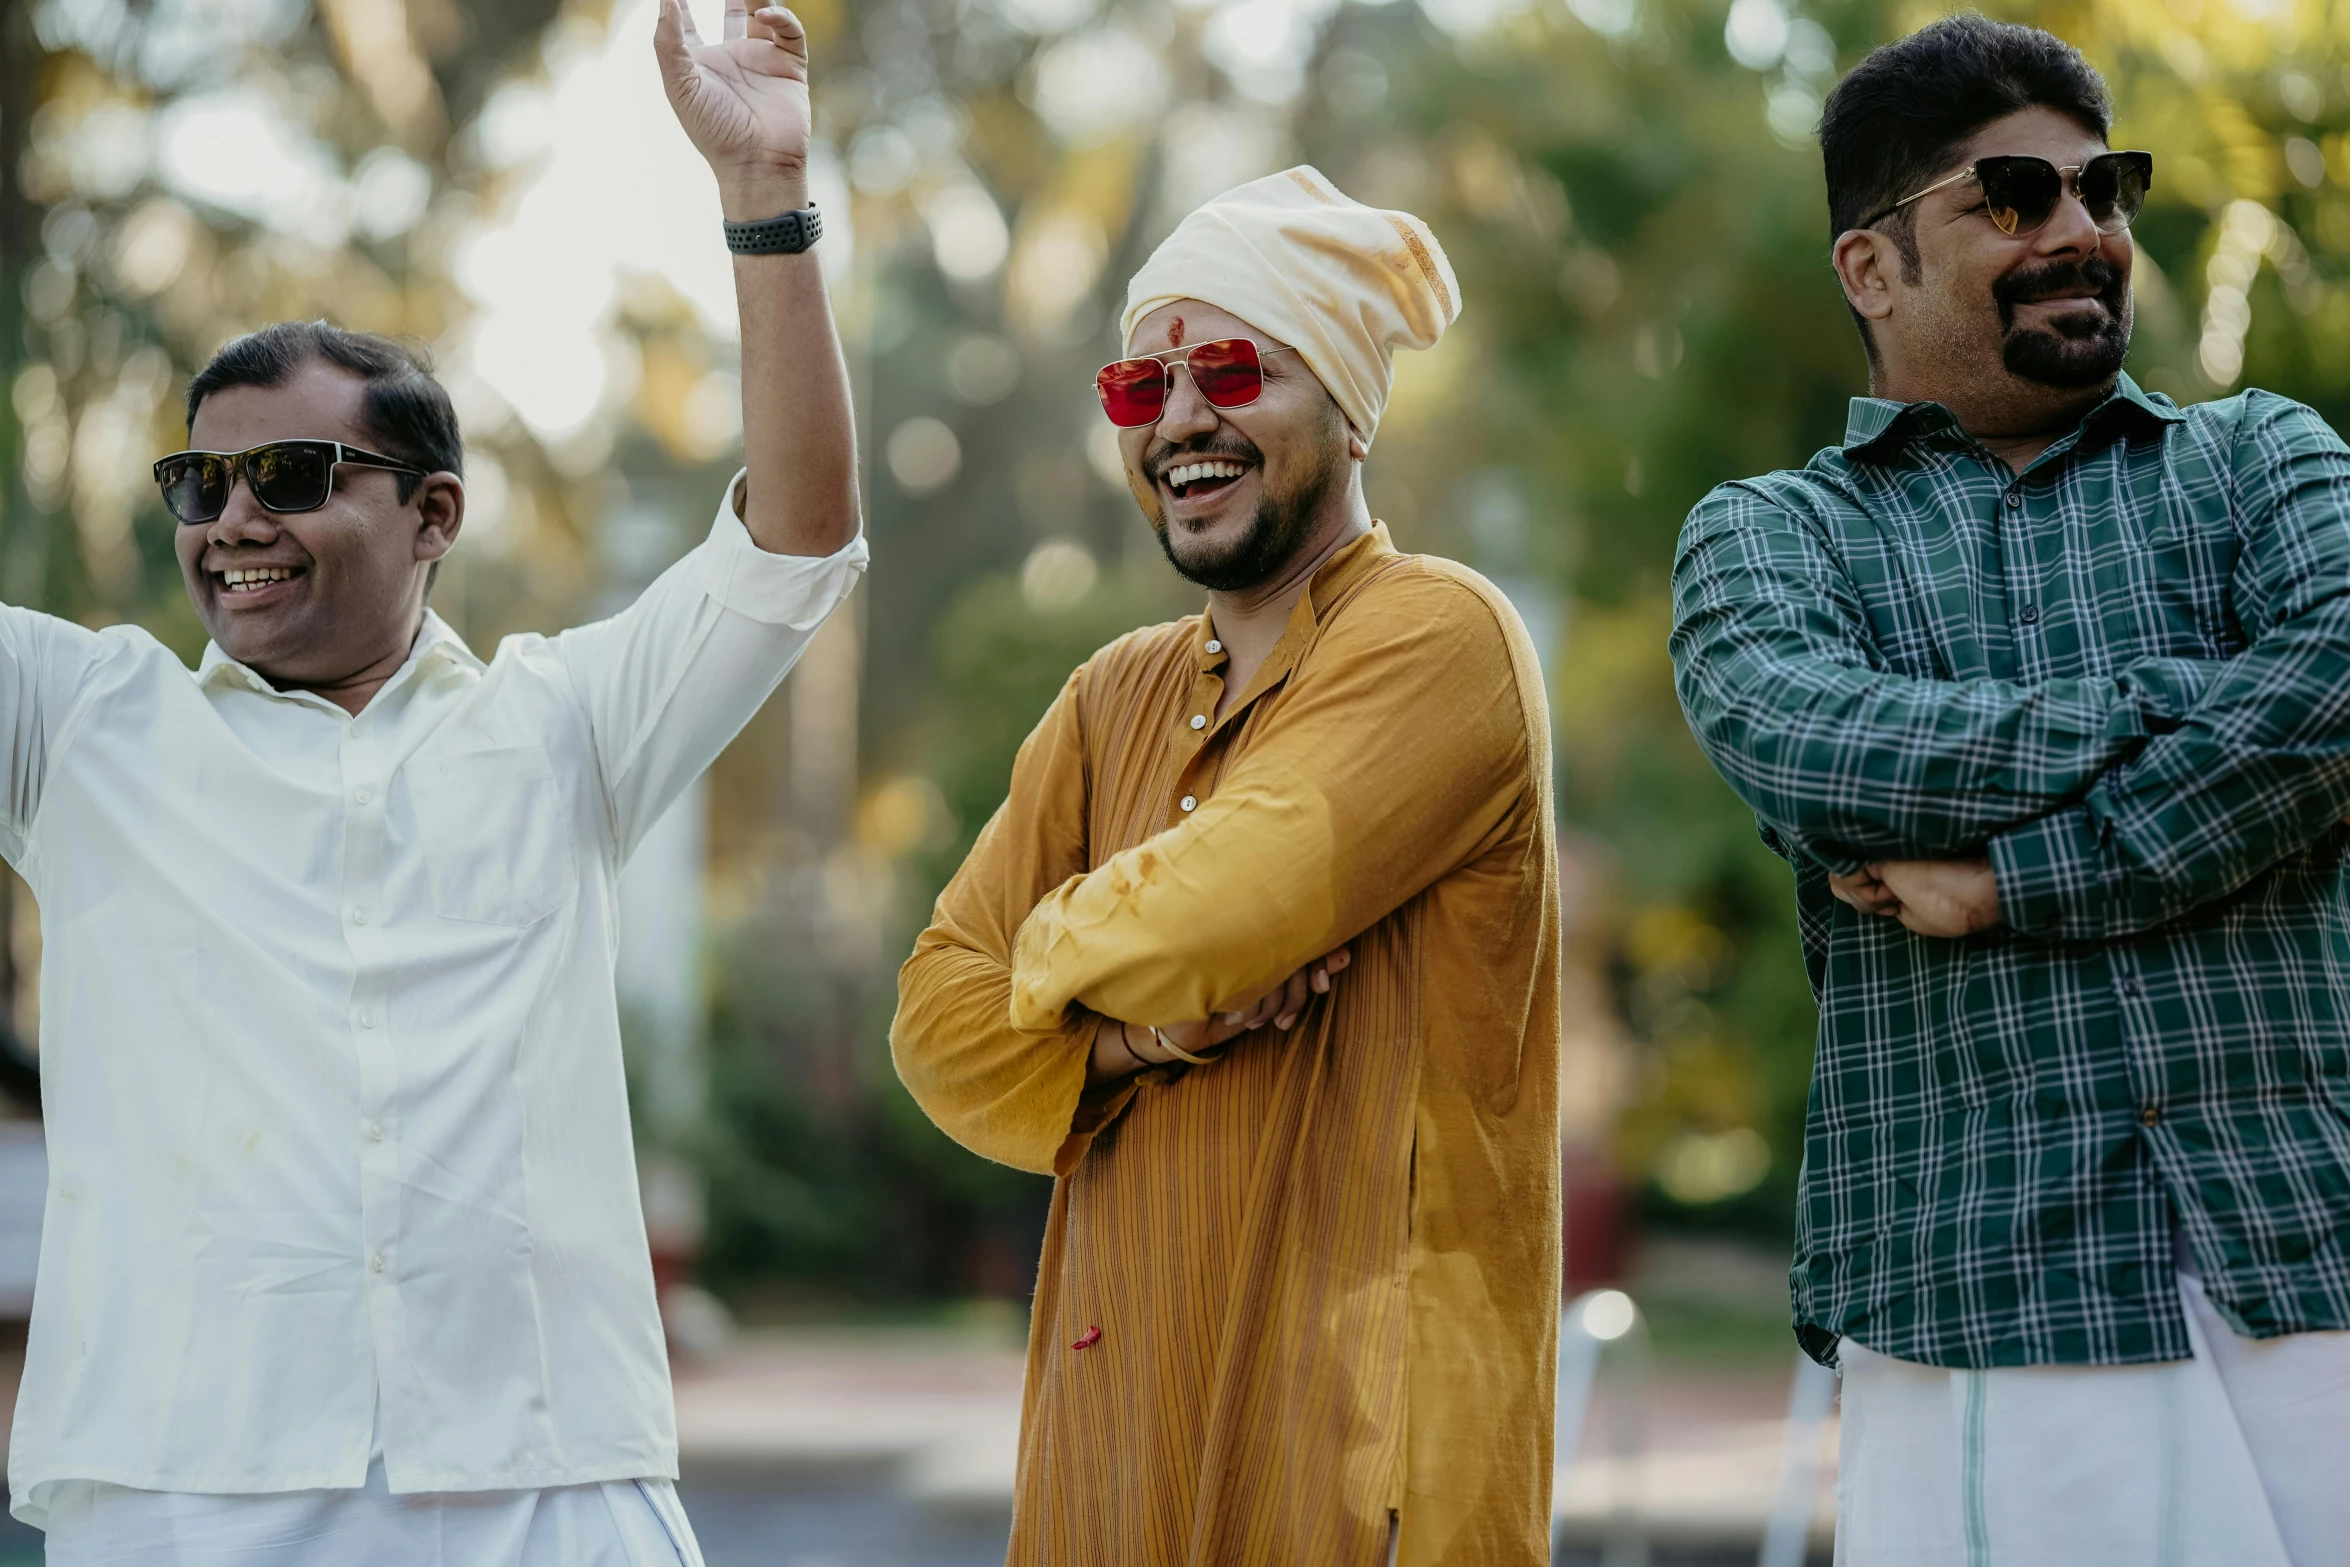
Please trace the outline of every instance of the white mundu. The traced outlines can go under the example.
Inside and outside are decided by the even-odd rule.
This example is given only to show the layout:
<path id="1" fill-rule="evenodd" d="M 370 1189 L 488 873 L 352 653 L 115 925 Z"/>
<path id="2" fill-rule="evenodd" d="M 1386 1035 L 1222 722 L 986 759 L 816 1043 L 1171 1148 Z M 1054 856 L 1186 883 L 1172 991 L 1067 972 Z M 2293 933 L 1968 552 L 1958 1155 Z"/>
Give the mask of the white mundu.
<path id="1" fill-rule="evenodd" d="M 65 1481 L 186 1494 L 362 1488 L 378 1441 L 384 1494 L 521 1491 L 675 1476 L 674 1413 L 635 1180 L 614 993 L 617 875 L 634 844 L 756 711 L 865 568 L 862 537 L 827 559 L 765 554 L 724 505 L 708 538 L 616 618 L 551 637 L 511 636 L 486 666 L 432 615 L 402 669 L 356 717 L 316 695 L 280 691 L 212 648 L 194 674 L 147 634 L 0 608 L 0 847 L 31 883 L 43 911 L 42 1067 L 51 1182 L 26 1366 L 9 1455 L 12 1511 L 36 1525 Z"/>
<path id="2" fill-rule="evenodd" d="M 2324 1330 L 2257 1341 L 2234 1334 L 2191 1273 L 2178 1277 L 2194 1358 L 2173 1363 L 1948 1370 L 1878 1356 L 1848 1339 L 1842 1345 L 1842 1436 L 1836 1562 L 1845 1567 L 2350 1567 L 2350 1333 Z"/>

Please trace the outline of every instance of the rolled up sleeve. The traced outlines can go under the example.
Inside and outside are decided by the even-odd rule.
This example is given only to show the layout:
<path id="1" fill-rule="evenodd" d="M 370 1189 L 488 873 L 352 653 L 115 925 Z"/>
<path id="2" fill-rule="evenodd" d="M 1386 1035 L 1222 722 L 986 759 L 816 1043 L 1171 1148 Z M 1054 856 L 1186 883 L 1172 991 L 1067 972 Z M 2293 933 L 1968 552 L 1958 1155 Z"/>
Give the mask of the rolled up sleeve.
<path id="1" fill-rule="evenodd" d="M 737 513 L 736 501 L 746 477 L 740 473 L 727 490 L 707 538 L 691 557 L 704 592 L 718 605 L 749 620 L 811 632 L 849 595 L 869 564 L 869 548 L 862 532 L 833 555 L 820 557 L 777 554 L 759 548 Z"/>
<path id="2" fill-rule="evenodd" d="M 553 642 L 585 708 L 612 813 L 615 839 L 624 857 L 692 779 L 701 773 L 759 709 L 804 652 L 822 623 L 847 600 L 869 562 L 862 534 L 831 556 L 806 558 L 760 550 L 735 512 L 730 484 L 706 540 L 656 579 L 630 606 L 608 619 L 560 634 Z"/>

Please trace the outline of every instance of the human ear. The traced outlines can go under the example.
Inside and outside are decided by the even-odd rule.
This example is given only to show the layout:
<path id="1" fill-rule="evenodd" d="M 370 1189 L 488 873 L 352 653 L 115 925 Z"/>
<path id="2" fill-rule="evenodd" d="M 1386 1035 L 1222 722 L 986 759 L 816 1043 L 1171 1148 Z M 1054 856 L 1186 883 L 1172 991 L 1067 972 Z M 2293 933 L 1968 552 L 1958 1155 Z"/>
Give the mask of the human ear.
<path id="1" fill-rule="evenodd" d="M 1839 236 L 1832 249 L 1831 261 L 1850 307 L 1867 320 L 1883 320 L 1891 315 L 1894 307 L 1893 281 L 1901 260 L 1891 238 L 1874 230 L 1854 229 Z"/>
<path id="2" fill-rule="evenodd" d="M 1348 454 L 1353 461 L 1359 463 L 1367 459 L 1370 444 L 1349 422 L 1346 427 Z"/>
<path id="3" fill-rule="evenodd" d="M 462 527 L 466 500 L 462 479 L 453 473 L 438 472 L 423 479 L 413 500 L 419 518 L 416 536 L 416 560 L 434 563 L 449 553 Z"/>

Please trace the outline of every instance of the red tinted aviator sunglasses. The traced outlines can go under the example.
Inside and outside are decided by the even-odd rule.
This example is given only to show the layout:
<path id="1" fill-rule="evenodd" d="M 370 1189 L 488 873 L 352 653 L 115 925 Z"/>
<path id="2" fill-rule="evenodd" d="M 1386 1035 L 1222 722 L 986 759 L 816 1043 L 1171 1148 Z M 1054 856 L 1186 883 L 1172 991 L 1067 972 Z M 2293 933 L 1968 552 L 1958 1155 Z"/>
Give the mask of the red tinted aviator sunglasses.
<path id="1" fill-rule="evenodd" d="M 1247 338 L 1227 338 L 1115 361 L 1098 371 L 1095 384 L 1106 416 L 1119 428 L 1137 428 L 1157 424 L 1164 412 L 1171 379 L 1170 362 L 1182 362 L 1201 396 L 1214 407 L 1229 410 L 1250 406 L 1262 393 L 1263 377 L 1260 353 L 1290 352 L 1286 347 L 1263 350 Z"/>

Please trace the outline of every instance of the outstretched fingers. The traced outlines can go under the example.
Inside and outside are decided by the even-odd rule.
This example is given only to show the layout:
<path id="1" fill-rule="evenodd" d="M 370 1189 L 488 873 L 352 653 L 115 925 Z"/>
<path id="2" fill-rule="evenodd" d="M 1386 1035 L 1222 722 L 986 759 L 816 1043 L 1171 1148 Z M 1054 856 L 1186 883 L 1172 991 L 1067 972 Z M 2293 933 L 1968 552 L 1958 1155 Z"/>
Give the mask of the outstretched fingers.
<path id="1" fill-rule="evenodd" d="M 703 43 L 686 0 L 659 0 L 656 28 L 656 45 L 665 57 L 673 52 L 681 53 L 688 48 L 701 47 Z"/>
<path id="2" fill-rule="evenodd" d="M 722 36 L 725 41 L 729 42 L 746 37 L 749 14 L 748 0 L 726 0 Z"/>
<path id="3" fill-rule="evenodd" d="M 699 44 L 690 13 L 685 10 L 682 0 L 658 0 L 655 36 L 655 53 L 666 81 L 673 86 L 691 74 L 692 65 L 690 50 Z"/>
<path id="4" fill-rule="evenodd" d="M 666 95 L 679 111 L 692 95 L 698 67 L 695 54 L 703 45 L 697 34 L 685 0 L 659 0 L 655 39 L 656 62 L 661 74 Z"/>

